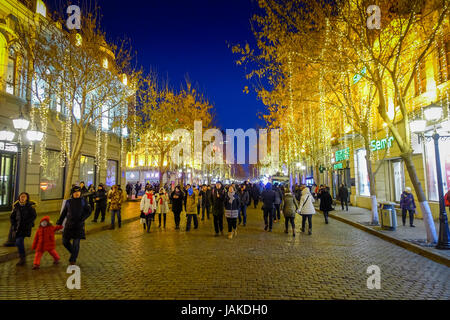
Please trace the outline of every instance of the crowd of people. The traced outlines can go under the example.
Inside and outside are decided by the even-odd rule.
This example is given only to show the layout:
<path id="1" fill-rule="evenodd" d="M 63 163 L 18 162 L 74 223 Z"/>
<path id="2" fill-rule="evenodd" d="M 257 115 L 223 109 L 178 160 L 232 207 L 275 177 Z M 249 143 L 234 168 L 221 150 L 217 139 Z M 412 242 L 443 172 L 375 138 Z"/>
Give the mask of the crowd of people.
<path id="1" fill-rule="evenodd" d="M 317 213 L 313 203 L 320 201 L 319 209 L 323 212 L 325 224 L 329 224 L 328 215 L 333 209 L 334 202 L 328 186 L 324 185 L 317 186 L 295 185 L 291 189 L 278 183 L 256 184 L 245 183 L 224 185 L 219 181 L 213 185 L 205 185 L 198 186 L 188 184 L 183 187 L 179 185 L 171 188 L 167 185 L 147 184 L 140 200 L 140 221 L 145 232 L 150 233 L 152 225 L 158 215 L 158 228 L 165 228 L 169 213 L 172 212 L 176 230 L 180 230 L 181 214 L 186 213 L 185 231 L 190 233 L 192 224 L 194 230 L 199 228 L 199 220 L 209 220 L 212 215 L 214 236 L 224 235 L 224 216 L 226 219 L 229 239 L 237 237 L 237 225 L 247 226 L 247 208 L 253 204 L 256 209 L 261 200 L 265 232 L 271 232 L 275 223 L 281 220 L 281 214 L 285 219 L 284 233 L 289 233 L 289 225 L 292 230 L 292 236 L 295 237 L 295 215 L 300 214 L 302 218 L 301 232 L 305 232 L 308 223 L 308 235 L 312 235 L 312 216 Z M 111 229 L 115 229 L 115 221 L 117 216 L 118 227 L 121 228 L 121 216 L 122 204 L 130 195 L 130 186 L 125 187 L 127 192 L 123 192 L 120 185 L 114 185 L 108 192 L 103 184 L 99 184 L 96 190 L 92 185 L 86 188 L 83 181 L 72 187 L 70 199 L 64 201 L 60 216 L 55 225 L 50 221 L 50 217 L 46 216 L 41 219 L 31 248 L 36 251 L 32 269 L 39 269 L 41 258 L 46 251 L 53 257 L 54 263 L 58 265 L 60 257 L 55 249 L 55 232 L 62 229 L 62 243 L 70 254 L 69 263 L 75 265 L 80 249 L 80 240 L 85 239 L 85 222 L 94 211 L 93 223 L 97 223 L 99 218 L 105 223 L 106 211 L 111 213 Z M 27 192 L 22 192 L 13 206 L 9 239 L 18 249 L 20 259 L 17 266 L 26 264 L 24 238 L 30 237 L 37 216 L 34 203 Z M 416 206 L 410 188 L 406 188 L 401 197 L 402 220 L 404 226 L 409 212 L 410 226 L 414 227 L 413 223 Z M 342 184 L 337 192 L 343 211 L 348 209 L 348 188 Z M 450 207 L 450 190 L 445 196 L 446 205 Z"/>

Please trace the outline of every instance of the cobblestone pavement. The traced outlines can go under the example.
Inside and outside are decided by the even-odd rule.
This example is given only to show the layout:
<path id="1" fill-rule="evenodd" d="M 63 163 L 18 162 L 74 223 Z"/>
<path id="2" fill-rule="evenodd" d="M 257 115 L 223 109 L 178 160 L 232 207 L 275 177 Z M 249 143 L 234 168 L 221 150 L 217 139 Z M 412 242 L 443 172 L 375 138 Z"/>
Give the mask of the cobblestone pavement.
<path id="1" fill-rule="evenodd" d="M 250 209 L 247 227 L 238 227 L 238 236 L 230 241 L 226 236 L 213 237 L 212 219 L 200 222 L 200 228 L 188 233 L 174 230 L 173 215 L 169 214 L 167 230 L 152 227 L 151 234 L 144 233 L 139 222 L 129 223 L 119 229 L 92 234 L 82 243 L 78 262 L 81 269 L 81 290 L 68 290 L 65 283 L 70 275 L 66 273 L 68 254 L 60 244 L 56 247 L 62 258 L 60 266 L 53 266 L 49 254 L 44 255 L 40 271 L 31 270 L 31 255 L 27 267 L 15 267 L 16 260 L 0 263 L 0 299 L 241 299 L 450 299 L 450 270 L 444 266 L 333 219 L 325 226 L 321 213 L 313 217 L 313 235 L 299 233 L 300 219 L 297 215 L 297 237 L 283 233 L 284 221 L 276 224 L 272 233 L 263 232 L 262 211 Z M 367 268 L 371 265 L 378 265 L 381 270 L 381 290 L 367 290 Z M 185 226 L 184 216 L 181 225 Z"/>

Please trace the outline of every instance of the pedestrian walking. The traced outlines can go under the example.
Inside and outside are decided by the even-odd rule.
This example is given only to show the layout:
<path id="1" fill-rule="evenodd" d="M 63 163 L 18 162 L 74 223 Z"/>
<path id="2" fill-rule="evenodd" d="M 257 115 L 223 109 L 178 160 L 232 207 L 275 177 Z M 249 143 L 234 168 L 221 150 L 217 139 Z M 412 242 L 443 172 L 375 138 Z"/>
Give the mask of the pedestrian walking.
<path id="1" fill-rule="evenodd" d="M 346 207 L 346 211 L 348 211 L 348 197 L 349 193 L 348 192 L 348 188 L 343 184 L 341 184 L 341 185 L 338 192 L 339 198 L 341 202 L 342 210 L 343 212 L 344 208 L 344 203 Z"/>
<path id="2" fill-rule="evenodd" d="M 273 191 L 275 192 L 274 211 L 274 221 L 275 223 L 279 221 L 281 217 L 280 206 L 281 206 L 282 198 L 282 194 L 280 189 L 278 185 L 278 183 L 275 183 L 273 187 Z"/>
<path id="3" fill-rule="evenodd" d="M 96 206 L 95 209 L 94 220 L 93 218 L 92 222 L 96 223 L 101 212 L 101 222 L 105 221 L 106 210 L 107 206 L 107 196 L 106 191 L 104 188 L 103 184 L 99 184 L 94 196 Z M 92 211 L 95 207 L 91 207 Z"/>
<path id="4" fill-rule="evenodd" d="M 204 221 L 205 217 L 205 210 L 207 214 L 207 219 L 209 220 L 212 198 L 212 192 L 210 186 L 203 185 L 200 194 L 201 201 L 202 205 L 201 204 L 202 210 L 202 216 L 201 220 Z"/>
<path id="5" fill-rule="evenodd" d="M 275 198 L 276 198 L 275 191 L 272 190 L 272 185 L 268 182 L 265 188 L 265 189 L 261 194 L 261 196 L 263 204 L 262 208 L 263 212 L 265 226 L 264 229 L 266 231 L 272 232 L 273 221 L 273 217 Z"/>
<path id="6" fill-rule="evenodd" d="M 81 197 L 81 189 L 78 185 L 72 188 L 72 197 L 66 201 L 62 212 L 56 224 L 56 225 L 61 226 L 67 217 L 63 230 L 63 244 L 70 254 L 69 262 L 71 265 L 75 265 L 80 249 L 80 242 L 82 239 L 86 239 L 85 234 L 85 220 L 91 215 L 91 209 L 87 201 Z"/>
<path id="7" fill-rule="evenodd" d="M 320 209 L 323 213 L 326 225 L 327 223 L 328 225 L 328 216 L 329 212 L 334 210 L 333 206 L 332 208 L 333 200 L 329 192 L 330 191 L 329 187 L 325 187 L 323 191 L 322 190 L 320 205 Z"/>
<path id="8" fill-rule="evenodd" d="M 53 257 L 55 265 L 59 263 L 60 258 L 59 254 L 55 250 L 56 245 L 55 236 L 55 232 L 64 228 L 60 225 L 53 226 L 50 221 L 50 216 L 45 216 L 40 220 L 40 225 L 37 231 L 32 245 L 32 249 L 36 251 L 34 260 L 33 265 L 33 270 L 39 269 L 41 259 L 44 253 L 47 252 Z"/>
<path id="9" fill-rule="evenodd" d="M 228 238 L 231 239 L 237 235 L 237 225 L 236 225 L 239 212 L 241 206 L 241 202 L 238 194 L 234 190 L 233 186 L 230 186 L 227 193 L 225 195 L 225 215 L 227 219 L 228 227 Z"/>
<path id="10" fill-rule="evenodd" d="M 140 191 L 142 187 L 143 186 L 139 183 L 141 182 L 137 182 L 135 185 L 135 196 L 137 200 Z"/>
<path id="11" fill-rule="evenodd" d="M 37 216 L 35 208 L 35 203 L 31 201 L 28 193 L 23 192 L 19 195 L 19 199 L 13 204 L 13 209 L 10 217 L 13 233 L 15 240 L 15 244 L 18 249 L 20 259 L 16 266 L 21 266 L 25 265 L 26 261 L 26 255 L 24 243 L 24 239 L 31 236 L 31 231 L 34 226 L 34 222 Z"/>
<path id="12" fill-rule="evenodd" d="M 238 209 L 239 213 L 238 216 L 239 224 L 240 226 L 243 219 L 243 224 L 244 228 L 246 226 L 247 218 L 247 211 L 246 213 L 247 206 L 250 200 L 250 198 L 249 194 L 246 190 L 246 189 L 245 185 L 242 185 L 238 193 L 240 205 Z M 242 213 L 242 217 L 241 219 L 241 215 Z"/>
<path id="13" fill-rule="evenodd" d="M 202 200 L 200 186 L 198 188 L 195 186 L 193 186 L 194 194 L 195 192 L 198 201 L 197 202 L 197 214 L 199 220 L 201 209 Z"/>
<path id="14" fill-rule="evenodd" d="M 142 198 L 140 203 L 141 217 L 142 218 L 144 217 L 145 221 L 144 226 L 144 232 L 147 227 L 147 233 L 150 233 L 151 224 L 153 220 L 153 217 L 155 213 L 157 208 L 156 199 L 154 195 L 154 191 L 152 190 L 150 186 L 148 186 L 147 188 L 146 186 L 146 191 Z"/>
<path id="15" fill-rule="evenodd" d="M 184 192 L 184 209 L 185 213 L 187 211 L 186 209 L 187 201 L 188 191 L 191 187 L 190 183 L 189 185 L 188 183 L 185 187 Z"/>
<path id="16" fill-rule="evenodd" d="M 225 208 L 224 200 L 225 202 L 225 194 L 224 189 L 221 182 L 216 182 L 216 186 L 214 190 L 213 191 L 212 202 L 213 206 L 212 209 L 213 215 L 213 219 L 215 234 L 216 237 L 219 236 L 219 231 L 223 236 L 223 217 Z"/>
<path id="17" fill-rule="evenodd" d="M 157 210 L 159 225 L 159 229 L 161 226 L 161 214 L 163 217 L 163 227 L 165 230 L 166 226 L 166 216 L 169 210 L 169 197 L 164 188 L 160 187 L 159 192 L 156 197 L 157 203 Z"/>
<path id="18" fill-rule="evenodd" d="M 175 228 L 177 231 L 180 227 L 180 215 L 183 209 L 184 195 L 184 194 L 181 190 L 181 186 L 177 185 L 171 195 L 172 206 L 172 210 L 174 215 L 175 224 Z"/>
<path id="19" fill-rule="evenodd" d="M 414 223 L 414 216 L 416 208 L 414 197 L 412 193 L 411 194 L 411 189 L 410 187 L 406 187 L 404 192 L 402 193 L 400 201 L 400 206 L 402 210 L 402 218 L 403 226 L 405 226 L 407 212 L 409 212 L 410 227 L 415 227 L 413 223 Z"/>
<path id="20" fill-rule="evenodd" d="M 114 230 L 115 226 L 115 217 L 117 214 L 118 226 L 120 229 L 121 227 L 121 209 L 124 198 L 123 192 L 119 187 L 117 184 L 112 187 L 112 191 L 109 195 L 109 199 L 111 200 L 110 204 L 111 216 L 111 229 Z"/>
<path id="21" fill-rule="evenodd" d="M 189 232 L 191 227 L 191 220 L 195 221 L 194 222 L 194 229 L 198 229 L 198 220 L 197 207 L 199 199 L 198 198 L 198 193 L 196 193 L 192 187 L 187 190 L 186 205 L 186 215 L 187 219 L 186 226 L 186 232 Z"/>
<path id="22" fill-rule="evenodd" d="M 302 191 L 302 196 L 300 200 L 300 212 L 299 212 L 302 217 L 302 226 L 301 231 L 305 233 L 305 229 L 306 221 L 308 221 L 308 227 L 309 225 L 308 234 L 311 235 L 312 233 L 312 217 L 316 212 L 313 204 L 315 200 L 314 199 L 310 192 L 309 188 L 305 187 Z"/>
<path id="23" fill-rule="evenodd" d="M 85 185 L 85 182 L 83 181 L 81 181 L 79 185 L 81 189 L 81 197 L 85 198 L 89 198 L 88 197 L 89 192 Z"/>
<path id="24" fill-rule="evenodd" d="M 91 184 L 88 188 L 88 192 L 87 196 L 91 210 L 94 210 L 94 199 L 96 191 L 95 190 L 95 186 Z"/>
<path id="25" fill-rule="evenodd" d="M 294 196 L 290 191 L 288 188 L 286 192 L 284 195 L 282 206 L 282 211 L 285 218 L 285 233 L 288 234 L 289 223 L 290 225 L 291 223 L 293 233 L 293 237 L 295 237 L 295 215 L 298 209 L 298 204 Z"/>

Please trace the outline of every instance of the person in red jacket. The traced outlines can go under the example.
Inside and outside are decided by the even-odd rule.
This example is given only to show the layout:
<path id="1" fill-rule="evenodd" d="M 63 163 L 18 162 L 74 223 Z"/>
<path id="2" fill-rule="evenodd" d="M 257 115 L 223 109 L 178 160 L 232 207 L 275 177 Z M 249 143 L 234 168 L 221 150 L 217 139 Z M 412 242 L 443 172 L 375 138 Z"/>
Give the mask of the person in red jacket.
<path id="1" fill-rule="evenodd" d="M 50 216 L 46 216 L 41 219 L 39 228 L 36 233 L 32 246 L 32 250 L 36 250 L 35 258 L 33 264 L 33 270 L 39 269 L 40 265 L 40 261 L 43 255 L 47 251 L 54 259 L 54 264 L 58 264 L 60 259 L 58 254 L 55 249 L 55 232 L 63 228 L 63 226 L 53 226 L 50 222 Z"/>

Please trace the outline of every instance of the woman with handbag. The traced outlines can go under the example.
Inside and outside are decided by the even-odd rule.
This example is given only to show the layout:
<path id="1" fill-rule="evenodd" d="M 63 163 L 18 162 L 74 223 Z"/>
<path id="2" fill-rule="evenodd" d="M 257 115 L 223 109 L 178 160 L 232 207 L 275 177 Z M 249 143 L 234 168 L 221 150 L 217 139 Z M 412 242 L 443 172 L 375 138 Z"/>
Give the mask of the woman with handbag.
<path id="1" fill-rule="evenodd" d="M 332 208 L 333 200 L 329 192 L 330 191 L 329 187 L 325 187 L 322 192 L 321 197 L 320 206 L 320 210 L 323 212 L 325 220 L 325 223 L 328 224 L 328 214 L 329 212 L 334 210 L 333 206 Z"/>
<path id="2" fill-rule="evenodd" d="M 305 232 L 306 219 L 307 221 L 308 219 L 308 227 L 309 225 L 308 235 L 312 235 L 312 217 L 316 212 L 313 204 L 315 200 L 314 199 L 310 192 L 309 188 L 305 187 L 302 191 L 302 196 L 300 200 L 300 208 L 299 213 L 302 217 L 302 227 L 301 232 Z"/>
<path id="3" fill-rule="evenodd" d="M 148 186 L 146 189 L 146 193 L 142 196 L 140 204 L 141 216 L 142 217 L 140 218 L 145 217 L 145 221 L 144 228 L 147 227 L 147 233 L 151 232 L 150 231 L 151 223 L 153 219 L 153 216 L 155 212 L 157 207 L 156 205 L 156 201 L 153 190 Z"/>
<path id="4" fill-rule="evenodd" d="M 166 216 L 169 210 L 169 199 L 168 195 L 163 187 L 162 186 L 159 190 L 159 194 L 157 194 L 157 209 L 159 225 L 159 229 L 161 226 L 161 215 L 163 215 L 163 224 L 164 230 L 166 227 Z"/>
<path id="5" fill-rule="evenodd" d="M 291 224 L 293 233 L 293 237 L 295 237 L 295 214 L 298 207 L 297 201 L 288 188 L 284 196 L 282 210 L 283 214 L 285 218 L 285 233 L 288 234 L 288 229 L 289 223 Z"/>

